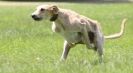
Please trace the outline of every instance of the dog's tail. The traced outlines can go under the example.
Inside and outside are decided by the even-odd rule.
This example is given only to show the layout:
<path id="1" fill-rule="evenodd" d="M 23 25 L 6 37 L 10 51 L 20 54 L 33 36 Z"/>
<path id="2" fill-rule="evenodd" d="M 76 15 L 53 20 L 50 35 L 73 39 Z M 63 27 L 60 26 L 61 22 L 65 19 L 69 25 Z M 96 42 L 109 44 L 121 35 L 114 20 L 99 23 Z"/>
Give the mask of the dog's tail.
<path id="1" fill-rule="evenodd" d="M 123 35 L 125 27 L 125 24 L 127 20 L 126 18 L 124 19 L 123 20 L 121 24 L 121 27 L 120 32 L 110 35 L 106 36 L 103 37 L 106 39 L 115 39 L 121 37 Z"/>

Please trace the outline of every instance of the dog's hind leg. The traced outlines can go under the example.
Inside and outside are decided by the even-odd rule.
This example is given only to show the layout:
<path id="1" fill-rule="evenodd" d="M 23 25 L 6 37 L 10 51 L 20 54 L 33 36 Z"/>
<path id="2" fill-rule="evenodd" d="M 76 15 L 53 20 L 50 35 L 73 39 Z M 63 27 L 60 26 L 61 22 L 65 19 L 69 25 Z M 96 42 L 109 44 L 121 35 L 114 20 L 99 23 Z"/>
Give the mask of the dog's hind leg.
<path id="1" fill-rule="evenodd" d="M 103 51 L 104 39 L 103 35 L 101 33 L 97 33 L 96 37 L 95 46 L 97 52 L 99 56 L 99 62 L 102 62 L 103 60 Z"/>
<path id="2" fill-rule="evenodd" d="M 67 56 L 69 52 L 70 48 L 71 48 L 75 45 L 68 43 L 66 40 L 64 43 L 64 46 L 61 58 L 59 59 L 62 61 L 66 60 Z"/>
<path id="3" fill-rule="evenodd" d="M 84 44 L 85 43 L 87 48 L 90 48 L 91 44 L 90 46 L 90 41 L 88 36 L 89 34 L 87 29 L 87 25 L 86 23 L 82 31 L 83 36 L 84 40 Z"/>

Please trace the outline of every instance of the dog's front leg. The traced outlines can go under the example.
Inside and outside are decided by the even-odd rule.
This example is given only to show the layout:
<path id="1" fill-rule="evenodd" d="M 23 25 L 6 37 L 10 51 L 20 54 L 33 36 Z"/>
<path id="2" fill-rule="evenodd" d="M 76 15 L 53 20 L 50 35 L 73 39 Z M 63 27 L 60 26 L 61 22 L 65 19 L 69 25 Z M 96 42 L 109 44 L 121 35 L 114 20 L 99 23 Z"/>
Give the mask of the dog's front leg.
<path id="1" fill-rule="evenodd" d="M 60 61 L 61 59 L 61 61 L 66 60 L 68 54 L 70 49 L 73 45 L 69 43 L 66 41 L 64 42 L 64 46 L 62 54 Z"/>

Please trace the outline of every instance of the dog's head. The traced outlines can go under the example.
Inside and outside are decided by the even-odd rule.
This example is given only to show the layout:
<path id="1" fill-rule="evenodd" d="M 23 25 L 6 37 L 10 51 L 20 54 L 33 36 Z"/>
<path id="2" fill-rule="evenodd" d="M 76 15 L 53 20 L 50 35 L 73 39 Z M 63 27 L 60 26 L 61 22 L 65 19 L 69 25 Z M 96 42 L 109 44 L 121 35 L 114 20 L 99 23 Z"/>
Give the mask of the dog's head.
<path id="1" fill-rule="evenodd" d="M 39 21 L 43 19 L 49 19 L 51 21 L 55 21 L 56 20 L 58 16 L 58 12 L 59 10 L 57 6 L 55 5 L 40 5 L 42 6 L 38 6 L 36 10 L 31 14 L 33 15 L 31 15 L 34 20 Z"/>

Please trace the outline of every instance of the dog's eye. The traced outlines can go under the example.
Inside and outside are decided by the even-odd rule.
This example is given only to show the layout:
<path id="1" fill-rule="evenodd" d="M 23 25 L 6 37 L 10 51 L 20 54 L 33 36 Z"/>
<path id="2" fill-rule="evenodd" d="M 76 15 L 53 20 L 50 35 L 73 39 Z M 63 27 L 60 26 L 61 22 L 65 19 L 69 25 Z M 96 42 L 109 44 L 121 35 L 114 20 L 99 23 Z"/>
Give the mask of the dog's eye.
<path id="1" fill-rule="evenodd" d="M 45 11 L 45 9 L 41 8 L 40 11 Z"/>

